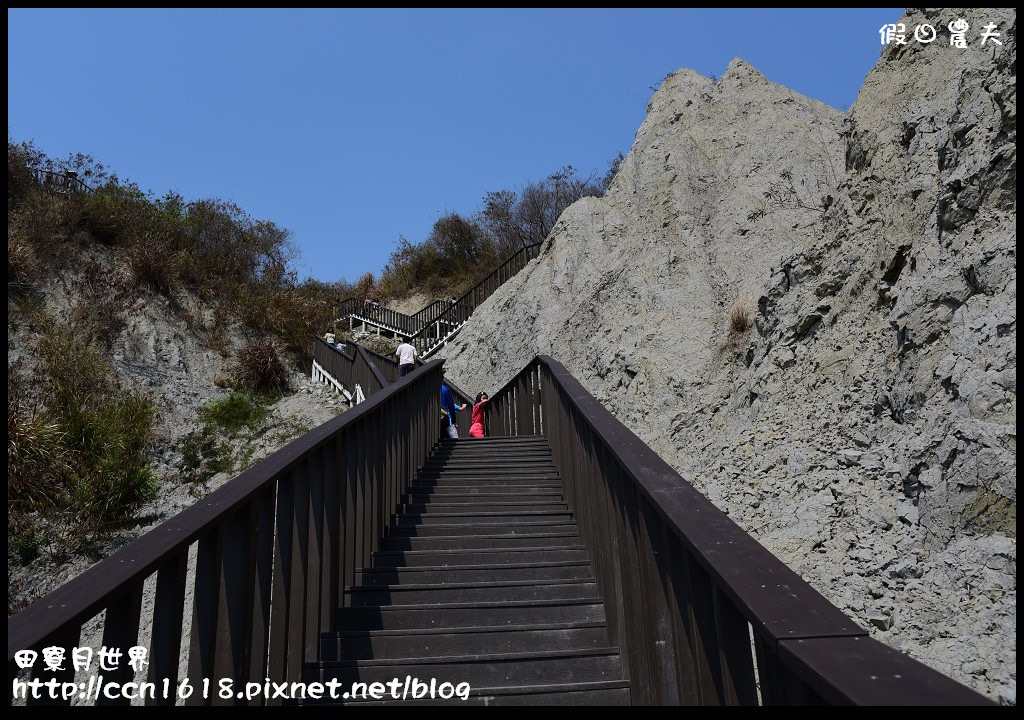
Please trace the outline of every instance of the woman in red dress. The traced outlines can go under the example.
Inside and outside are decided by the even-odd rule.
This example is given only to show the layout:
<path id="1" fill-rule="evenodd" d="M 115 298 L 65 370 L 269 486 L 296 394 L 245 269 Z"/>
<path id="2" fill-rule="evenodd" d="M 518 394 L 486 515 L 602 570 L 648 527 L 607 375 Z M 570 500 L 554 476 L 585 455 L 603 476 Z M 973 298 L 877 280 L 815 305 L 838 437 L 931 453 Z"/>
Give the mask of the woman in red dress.
<path id="1" fill-rule="evenodd" d="M 472 423 L 469 432 L 469 436 L 475 438 L 481 438 L 485 436 L 484 427 L 484 413 L 485 407 L 489 400 L 487 393 L 479 393 L 476 398 L 472 411 Z"/>

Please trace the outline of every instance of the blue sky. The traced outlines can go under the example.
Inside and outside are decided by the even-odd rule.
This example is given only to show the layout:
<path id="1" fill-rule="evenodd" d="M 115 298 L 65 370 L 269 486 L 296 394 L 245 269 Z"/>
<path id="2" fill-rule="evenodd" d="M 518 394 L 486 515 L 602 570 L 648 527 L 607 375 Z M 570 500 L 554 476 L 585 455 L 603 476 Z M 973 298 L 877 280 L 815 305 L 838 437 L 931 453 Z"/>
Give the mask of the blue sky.
<path id="1" fill-rule="evenodd" d="M 807 10 L 426 10 L 214 10 L 210 9 L 122 10 L 8 9 L 8 133 L 15 142 L 32 140 L 49 156 L 90 153 L 117 173 L 160 195 L 172 188 L 189 199 L 218 197 L 234 201 L 251 215 L 289 229 L 302 255 L 295 269 L 326 282 L 381 270 L 400 235 L 420 243 L 443 213 L 475 213 L 486 191 L 519 187 L 571 163 L 582 172 L 603 174 L 618 151 L 628 152 L 654 89 L 668 73 L 685 66 L 706 75 L 721 75 L 733 57 L 745 58 L 771 80 L 844 110 L 853 103 L 865 76 L 880 55 L 879 26 L 898 19 L 903 9 Z"/>

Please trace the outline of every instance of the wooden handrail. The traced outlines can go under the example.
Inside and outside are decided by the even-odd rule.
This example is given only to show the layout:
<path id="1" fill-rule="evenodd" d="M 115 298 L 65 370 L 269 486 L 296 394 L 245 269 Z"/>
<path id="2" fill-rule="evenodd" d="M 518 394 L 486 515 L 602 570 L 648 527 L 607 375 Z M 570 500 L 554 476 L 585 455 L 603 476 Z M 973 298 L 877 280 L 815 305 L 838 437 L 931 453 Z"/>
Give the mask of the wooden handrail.
<path id="1" fill-rule="evenodd" d="M 441 326 L 454 327 L 463 323 L 472 313 L 474 309 L 507 280 L 513 276 L 538 254 L 541 244 L 537 243 L 520 249 L 486 277 L 454 302 L 441 300 L 432 302 L 412 316 L 406 315 L 382 306 L 375 307 L 365 301 L 352 297 L 344 299 L 339 307 L 339 316 L 354 315 L 399 332 L 422 353 L 427 351 L 440 341 Z M 435 337 L 430 337 L 433 330 Z"/>
<path id="2" fill-rule="evenodd" d="M 393 382 L 399 378 L 399 366 L 396 358 L 383 355 L 352 341 L 345 342 L 346 351 L 342 351 L 314 334 L 314 360 L 333 378 L 351 391 L 358 382 L 367 396 Z M 460 402 L 472 404 L 474 398 L 460 389 L 445 377 L 443 380 L 455 393 Z"/>
<path id="3" fill-rule="evenodd" d="M 492 397 L 486 412 L 494 435 L 546 435 L 563 481 L 563 497 L 576 517 L 582 542 L 588 547 L 605 606 L 612 643 L 619 646 L 635 704 L 867 704 L 958 705 L 992 704 L 974 691 L 875 640 L 697 491 L 603 406 L 556 360 L 540 355 Z"/>
<path id="4" fill-rule="evenodd" d="M 545 435 L 562 479 L 564 499 L 576 519 L 603 598 L 611 643 L 618 647 L 635 704 L 992 704 L 977 693 L 876 641 L 710 503 L 614 417 L 557 361 L 540 355 L 492 397 L 486 416 L 495 435 Z M 187 677 L 195 688 L 208 678 L 230 678 L 237 689 L 250 681 L 300 681 L 304 665 L 314 660 L 320 634 L 333 629 L 335 611 L 358 569 L 367 565 L 409 484 L 439 438 L 441 361 L 432 361 L 394 383 L 368 369 L 367 376 L 385 382 L 366 402 L 304 435 L 200 501 L 8 620 L 9 681 L 18 680 L 17 652 L 78 645 L 83 624 L 105 609 L 103 645 L 124 649 L 139 643 L 150 648 L 149 679 L 177 685 L 180 660 L 187 655 Z M 156 593 L 151 632 L 140 621 L 144 583 L 155 574 Z M 72 664 L 53 674 L 38 659 L 31 672 L 39 679 L 73 683 Z M 370 351 L 344 353 L 321 341 L 315 352 L 374 365 Z M 181 647 L 182 606 L 192 603 L 189 647 Z M 214 694 L 190 702 L 233 705 L 243 701 Z M 131 668 L 103 675 L 111 683 L 133 679 Z"/>
<path id="5" fill-rule="evenodd" d="M 314 660 L 319 632 L 331 630 L 345 585 L 352 583 L 356 570 L 366 567 L 413 476 L 439 438 L 441 361 L 433 361 L 375 393 L 367 401 L 297 439 L 186 510 L 136 540 L 8 620 L 9 681 L 19 678 L 16 653 L 52 646 L 63 647 L 68 657 L 61 672 L 46 672 L 41 658 L 31 667 L 35 679 L 73 682 L 70 652 L 78 643 L 83 624 L 106 609 L 103 644 L 124 650 L 137 644 L 149 647 L 149 679 L 177 685 L 180 657 L 188 656 L 188 678 L 195 688 L 206 678 L 231 678 L 238 689 L 248 681 L 299 681 L 304 663 Z M 143 584 L 156 573 L 156 593 L 151 633 L 147 637 L 140 627 Z M 190 600 L 192 607 L 191 641 L 187 649 L 180 646 L 182 607 Z M 133 680 L 133 672 L 124 659 L 118 672 L 103 673 L 110 682 Z M 236 704 L 235 697 L 225 701 L 214 692 L 205 701 L 197 691 L 191 701 L 206 704 Z M 194 567 L 189 560 L 191 547 L 198 543 Z M 156 698 L 155 704 L 174 704 L 174 698 Z M 194 579 L 194 591 L 186 593 L 187 579 Z"/>
<path id="6" fill-rule="evenodd" d="M 445 339 L 441 337 L 441 326 L 458 327 L 464 323 L 478 306 L 505 282 L 525 267 L 527 263 L 538 255 L 542 243 L 537 243 L 523 248 L 505 262 L 436 317 L 431 325 L 425 326 L 407 340 L 415 346 L 421 354 L 430 351 Z M 435 337 L 431 337 L 430 331 L 435 328 L 439 329 Z"/>
<path id="7" fill-rule="evenodd" d="M 73 171 L 56 171 L 37 168 L 31 170 L 40 184 L 47 187 L 63 193 L 72 192 L 87 192 L 93 189 Z"/>

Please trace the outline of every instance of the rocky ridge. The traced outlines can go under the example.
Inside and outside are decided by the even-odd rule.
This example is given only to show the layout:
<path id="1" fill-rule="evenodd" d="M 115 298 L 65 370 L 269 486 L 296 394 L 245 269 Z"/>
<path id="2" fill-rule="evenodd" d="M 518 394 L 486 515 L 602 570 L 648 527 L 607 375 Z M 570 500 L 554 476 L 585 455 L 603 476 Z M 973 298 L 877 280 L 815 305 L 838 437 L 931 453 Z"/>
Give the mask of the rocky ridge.
<path id="1" fill-rule="evenodd" d="M 646 119 L 607 196 L 581 200 L 564 212 L 535 262 L 493 294 L 444 352 L 447 375 L 468 391 L 496 390 L 539 352 L 558 358 L 613 413 L 752 535 L 878 638 L 1004 704 L 1015 704 L 1016 517 L 1015 453 L 1015 13 L 1011 10 L 910 10 L 899 22 L 940 26 L 962 16 L 974 27 L 996 22 L 1004 44 L 962 49 L 916 43 L 886 47 L 847 116 L 772 83 L 737 59 L 717 83 L 684 69 L 669 76 L 651 101 Z M 756 327 L 744 333 L 728 329 L 732 306 L 747 307 Z"/>

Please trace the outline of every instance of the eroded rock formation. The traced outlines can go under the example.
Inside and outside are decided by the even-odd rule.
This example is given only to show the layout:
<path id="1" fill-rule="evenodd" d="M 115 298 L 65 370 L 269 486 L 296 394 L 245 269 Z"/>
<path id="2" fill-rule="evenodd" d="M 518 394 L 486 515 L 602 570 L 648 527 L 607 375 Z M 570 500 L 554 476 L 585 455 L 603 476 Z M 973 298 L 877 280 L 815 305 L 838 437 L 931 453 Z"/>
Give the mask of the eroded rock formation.
<path id="1" fill-rule="evenodd" d="M 939 27 L 961 16 L 974 27 L 968 49 L 916 42 L 886 47 L 847 116 L 770 82 L 745 62 L 734 61 L 718 83 L 683 69 L 670 76 L 652 99 L 646 119 L 607 196 L 581 200 L 563 214 L 536 261 L 492 295 L 446 352 L 446 372 L 462 389 L 495 391 L 539 352 L 555 356 L 620 419 L 750 533 L 880 639 L 1002 702 L 1015 704 L 1016 515 L 1015 464 L 1015 107 L 1015 14 L 1014 10 L 909 11 L 901 22 Z M 755 325 L 744 332 L 729 328 L 732 307 L 746 308 Z M 1003 45 L 980 45 L 980 27 L 995 22 Z"/>

